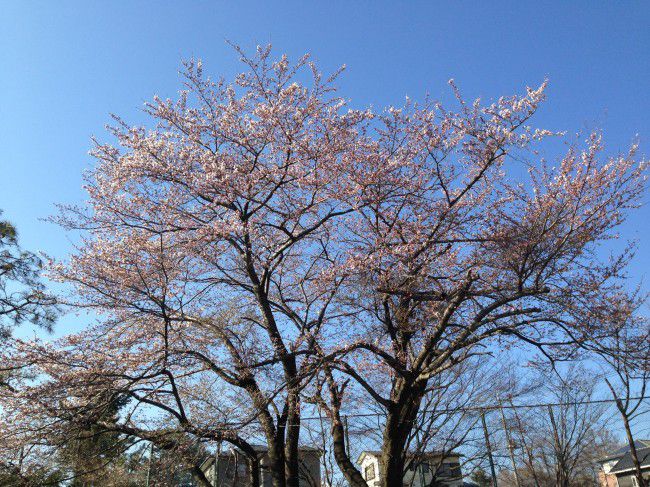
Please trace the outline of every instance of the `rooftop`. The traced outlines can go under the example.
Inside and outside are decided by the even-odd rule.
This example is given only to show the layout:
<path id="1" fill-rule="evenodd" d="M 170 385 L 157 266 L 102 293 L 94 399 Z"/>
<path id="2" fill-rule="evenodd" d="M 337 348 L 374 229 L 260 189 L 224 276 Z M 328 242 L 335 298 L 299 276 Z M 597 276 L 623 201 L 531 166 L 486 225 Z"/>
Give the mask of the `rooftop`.
<path id="1" fill-rule="evenodd" d="M 415 456 L 417 455 L 423 458 L 455 457 L 460 457 L 462 455 L 453 451 L 431 451 L 427 452 L 410 452 L 408 456 Z M 358 464 L 362 462 L 364 457 L 367 455 L 378 457 L 382 454 L 380 450 L 363 450 L 357 459 Z"/>
<path id="2" fill-rule="evenodd" d="M 616 450 L 607 456 L 598 460 L 598 462 L 602 463 L 616 459 L 620 459 L 628 453 L 630 449 L 628 445 L 626 445 Z M 645 448 L 650 447 L 650 440 L 635 440 L 635 447 L 637 450 Z"/>
<path id="3" fill-rule="evenodd" d="M 620 473 L 631 470 L 635 468 L 631 453 L 628 451 L 614 466 L 611 471 L 613 473 Z M 642 468 L 650 468 L 650 446 L 648 446 L 637 449 L 637 454 L 639 462 Z"/>

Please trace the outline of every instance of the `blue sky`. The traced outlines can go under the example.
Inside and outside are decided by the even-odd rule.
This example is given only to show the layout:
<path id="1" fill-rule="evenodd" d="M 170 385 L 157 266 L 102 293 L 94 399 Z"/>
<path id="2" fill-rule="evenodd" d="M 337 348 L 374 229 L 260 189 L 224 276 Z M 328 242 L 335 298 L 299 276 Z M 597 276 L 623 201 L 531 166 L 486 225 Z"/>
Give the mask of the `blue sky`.
<path id="1" fill-rule="evenodd" d="M 650 2 L 348 2 L 338 1 L 300 2 L 42 1 L 0 1 L 0 209 L 19 228 L 23 247 L 63 257 L 70 249 L 70 237 L 40 219 L 54 213 L 54 203 L 83 201 L 81 171 L 92 162 L 87 155 L 92 134 L 102 137 L 111 112 L 133 122 L 144 121 L 140 107 L 155 94 L 173 97 L 180 85 L 178 73 L 181 59 L 193 56 L 202 58 L 208 74 L 231 76 L 241 68 L 227 39 L 251 50 L 258 44 L 272 43 L 275 51 L 295 58 L 309 51 L 326 72 L 346 63 L 348 69 L 340 81 L 341 93 L 358 106 L 400 104 L 406 94 L 417 99 L 429 92 L 434 98 L 449 98 L 448 78 L 454 78 L 467 96 L 490 98 L 522 90 L 526 84 L 537 85 L 546 77 L 550 78 L 549 98 L 536 120 L 538 125 L 550 129 L 576 131 L 602 126 L 609 151 L 624 150 L 636 133 L 640 136 L 642 153 L 650 154 Z M 650 260 L 650 208 L 644 207 L 623 228 L 623 235 L 640 241 L 639 253 L 632 270 L 635 280 L 646 276 Z"/>

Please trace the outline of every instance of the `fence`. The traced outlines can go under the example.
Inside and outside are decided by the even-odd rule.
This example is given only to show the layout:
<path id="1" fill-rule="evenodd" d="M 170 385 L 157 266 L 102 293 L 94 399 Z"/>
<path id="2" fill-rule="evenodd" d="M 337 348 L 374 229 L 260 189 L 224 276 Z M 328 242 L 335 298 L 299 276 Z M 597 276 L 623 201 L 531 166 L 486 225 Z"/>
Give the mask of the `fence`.
<path id="1" fill-rule="evenodd" d="M 459 454 L 463 478 L 484 485 L 515 486 L 574 485 L 598 485 L 599 461 L 626 442 L 623 421 L 613 400 L 582 401 L 517 404 L 507 401 L 481 408 L 465 407 L 452 410 L 429 410 L 420 414 L 408 439 L 405 457 L 412 470 L 405 484 L 418 487 L 429 484 L 421 471 L 436 470 L 448 475 L 450 470 L 444 468 L 444 463 L 454 463 L 456 457 L 450 453 Z M 379 452 L 382 447 L 382 437 L 385 415 L 378 414 L 351 414 L 344 417 L 350 458 L 360 467 L 359 458 L 363 452 Z M 321 477 L 330 485 L 346 485 L 333 457 L 331 441 L 327 434 L 328 422 L 323 418 L 309 418 L 302 421 L 301 438 L 303 442 L 320 446 L 323 452 Z M 650 399 L 645 398 L 631 424 L 633 436 L 637 439 L 650 438 L 650 415 L 640 414 L 650 411 Z M 418 468 L 418 464 L 424 464 L 426 469 Z"/>
<path id="2" fill-rule="evenodd" d="M 406 466 L 402 484 L 411 487 L 442 485 L 461 486 L 470 482 L 483 486 L 515 487 L 578 486 L 599 485 L 599 461 L 625 442 L 625 431 L 622 419 L 613 400 L 593 400 L 518 404 L 505 400 L 497 404 L 474 407 L 469 405 L 452 409 L 428 409 L 420 413 L 408 438 L 404 456 Z M 370 486 L 379 485 L 381 472 L 379 466 L 386 416 L 379 412 L 360 411 L 343 416 L 347 455 Z M 329 419 L 322 413 L 302 418 L 300 426 L 300 441 L 303 452 L 318 452 L 315 464 L 307 465 L 300 484 L 307 487 L 321 486 L 342 487 L 348 484 L 335 457 Z M 640 414 L 650 411 L 650 399 L 643 398 L 638 414 L 631 423 L 632 433 L 636 439 L 650 438 L 650 415 Z M 219 453 L 213 451 L 216 468 L 209 477 L 215 486 L 248 485 L 243 472 L 236 482 L 229 476 L 227 464 L 219 472 Z M 249 438 L 252 444 L 264 444 L 262 437 L 254 435 Z M 233 473 L 240 466 L 236 459 L 231 465 Z M 151 486 L 160 484 L 152 480 Z"/>

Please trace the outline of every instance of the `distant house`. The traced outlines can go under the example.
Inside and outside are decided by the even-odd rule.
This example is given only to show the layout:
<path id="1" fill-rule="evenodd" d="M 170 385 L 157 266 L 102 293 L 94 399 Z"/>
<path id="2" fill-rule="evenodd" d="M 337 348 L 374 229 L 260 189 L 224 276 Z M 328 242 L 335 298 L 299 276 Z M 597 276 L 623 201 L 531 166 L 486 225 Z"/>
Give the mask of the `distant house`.
<path id="1" fill-rule="evenodd" d="M 404 474 L 403 485 L 409 487 L 425 487 L 431 485 L 435 475 L 436 484 L 448 487 L 463 487 L 463 481 L 460 463 L 460 455 L 455 453 L 427 452 L 411 459 L 411 468 Z M 369 487 L 379 487 L 381 478 L 380 459 L 381 451 L 363 451 L 357 461 L 361 469 L 361 472 Z"/>
<path id="2" fill-rule="evenodd" d="M 625 446 L 615 451 L 610 455 L 599 460 L 599 471 L 598 476 L 601 487 L 638 487 L 635 475 L 635 470 L 629 446 Z M 650 440 L 639 440 L 635 442 L 635 446 L 642 469 L 644 478 L 650 481 Z"/>
<path id="3" fill-rule="evenodd" d="M 248 459 L 242 452 L 236 449 L 232 449 L 209 457 L 202 463 L 201 468 L 213 487 L 247 487 L 251 485 Z M 309 447 L 301 447 L 299 451 L 300 467 L 300 487 L 321 487 L 320 461 L 321 450 Z M 268 447 L 260 445 L 253 445 L 260 461 L 260 487 L 272 487 L 272 479 L 268 467 Z"/>

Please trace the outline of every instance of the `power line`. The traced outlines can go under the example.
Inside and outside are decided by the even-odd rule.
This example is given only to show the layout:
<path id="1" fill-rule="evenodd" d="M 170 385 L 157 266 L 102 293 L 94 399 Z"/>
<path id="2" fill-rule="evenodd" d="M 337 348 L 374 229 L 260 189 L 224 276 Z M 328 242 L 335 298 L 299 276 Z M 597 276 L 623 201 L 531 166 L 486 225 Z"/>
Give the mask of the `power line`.
<path id="1" fill-rule="evenodd" d="M 566 406 L 601 404 L 612 404 L 616 403 L 616 399 L 601 399 L 599 400 L 573 401 L 565 402 L 554 402 L 523 404 L 507 404 L 503 405 L 499 404 L 475 406 L 465 406 L 456 408 L 429 410 L 422 410 L 422 414 L 430 413 L 445 414 L 464 412 L 479 412 L 503 409 L 511 409 L 542 408 Z M 340 413 L 350 418 L 373 417 L 384 415 L 382 413 L 352 413 L 350 414 Z M 650 399 L 650 396 L 638 396 L 629 398 L 628 401 L 641 401 Z M 303 417 L 300 421 L 307 421 L 320 419 L 317 417 Z"/>

